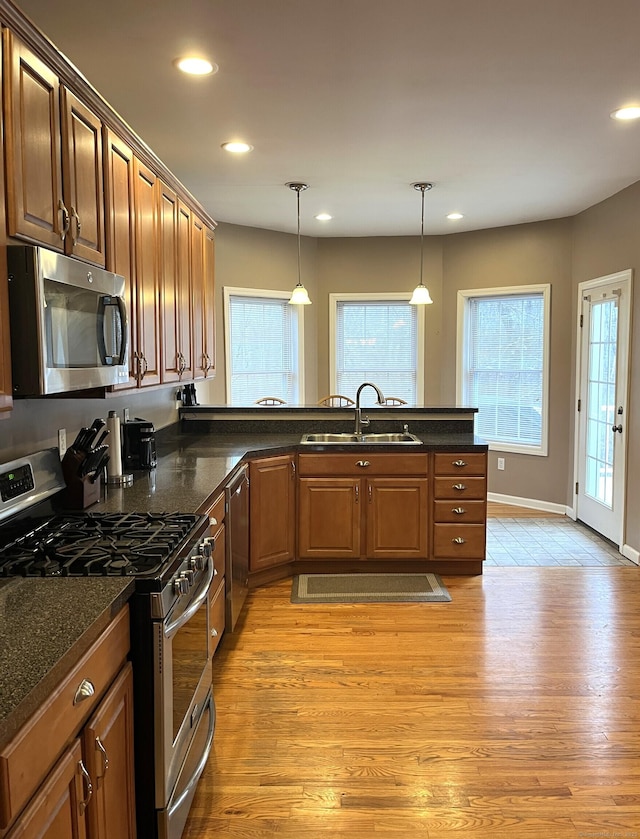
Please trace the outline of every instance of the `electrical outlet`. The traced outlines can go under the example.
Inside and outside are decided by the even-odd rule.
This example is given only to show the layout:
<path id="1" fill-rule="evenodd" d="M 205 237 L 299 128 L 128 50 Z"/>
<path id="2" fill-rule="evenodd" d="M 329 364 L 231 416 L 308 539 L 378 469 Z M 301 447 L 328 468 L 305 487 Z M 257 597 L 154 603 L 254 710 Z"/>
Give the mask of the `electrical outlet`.
<path id="1" fill-rule="evenodd" d="M 498 457 L 497 460 L 497 469 L 501 471 L 504 471 L 505 467 L 505 458 L 503 457 Z"/>
<path id="2" fill-rule="evenodd" d="M 58 445 L 60 458 L 62 459 L 67 449 L 66 433 L 66 429 L 58 429 Z"/>

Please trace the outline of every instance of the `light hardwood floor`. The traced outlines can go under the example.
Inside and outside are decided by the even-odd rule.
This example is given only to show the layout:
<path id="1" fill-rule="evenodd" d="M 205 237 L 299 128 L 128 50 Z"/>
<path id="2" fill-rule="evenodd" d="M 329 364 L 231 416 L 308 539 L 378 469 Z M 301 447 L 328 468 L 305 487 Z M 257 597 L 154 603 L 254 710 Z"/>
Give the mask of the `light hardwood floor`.
<path id="1" fill-rule="evenodd" d="M 444 577 L 453 602 L 428 604 L 292 605 L 290 579 L 251 592 L 237 634 L 224 638 L 214 661 L 214 687 L 218 713 L 214 750 L 198 790 L 183 839 L 294 837 L 298 839 L 440 839 L 451 836 L 490 839 L 638 838 L 640 829 L 640 569 L 636 568 L 487 568 L 480 578 Z"/>

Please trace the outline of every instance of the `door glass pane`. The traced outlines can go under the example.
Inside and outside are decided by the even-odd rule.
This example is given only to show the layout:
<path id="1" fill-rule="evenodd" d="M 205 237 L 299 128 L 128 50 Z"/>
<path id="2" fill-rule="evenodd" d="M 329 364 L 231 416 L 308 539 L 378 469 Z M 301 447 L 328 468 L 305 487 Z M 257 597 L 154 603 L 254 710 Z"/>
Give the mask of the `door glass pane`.
<path id="1" fill-rule="evenodd" d="M 587 467 L 586 472 L 586 494 L 610 508 L 613 500 L 613 452 L 614 444 L 612 428 L 615 417 L 615 405 L 618 314 L 616 298 L 592 304 L 591 311 L 589 339 L 590 343 L 589 352 L 590 367 L 588 373 L 586 440 Z"/>

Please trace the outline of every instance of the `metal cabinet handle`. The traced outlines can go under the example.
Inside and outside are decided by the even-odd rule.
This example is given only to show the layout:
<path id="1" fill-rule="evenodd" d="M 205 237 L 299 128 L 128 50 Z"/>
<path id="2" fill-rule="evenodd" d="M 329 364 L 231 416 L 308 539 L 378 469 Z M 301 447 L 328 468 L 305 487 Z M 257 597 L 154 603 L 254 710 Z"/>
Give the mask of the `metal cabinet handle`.
<path id="1" fill-rule="evenodd" d="M 87 679 L 83 679 L 76 690 L 73 701 L 74 706 L 91 697 L 95 694 L 95 688 L 91 681 Z"/>
<path id="2" fill-rule="evenodd" d="M 369 484 L 368 489 L 368 497 L 369 503 L 372 503 L 372 488 L 371 484 Z"/>
<path id="3" fill-rule="evenodd" d="M 105 776 L 109 768 L 109 761 L 107 753 L 105 748 L 99 736 L 95 736 L 95 741 L 96 747 L 101 753 L 103 766 L 102 777 Z"/>
<path id="4" fill-rule="evenodd" d="M 459 536 L 452 539 L 452 543 L 460 545 L 464 544 L 466 540 Z"/>
<path id="5" fill-rule="evenodd" d="M 616 432 L 622 433 L 623 428 L 621 423 L 617 425 L 613 425 L 612 427 L 612 431 L 615 433 Z"/>
<path id="6" fill-rule="evenodd" d="M 75 234 L 72 234 L 72 241 L 74 246 L 76 245 L 80 236 L 81 230 L 81 224 L 79 216 L 76 210 L 71 206 L 71 215 L 75 221 Z"/>
<path id="7" fill-rule="evenodd" d="M 86 792 L 85 797 L 79 804 L 80 813 L 83 814 L 87 807 L 91 799 L 93 792 L 93 788 L 90 776 L 82 760 L 78 761 L 78 768 L 81 773 Z"/>
<path id="8" fill-rule="evenodd" d="M 467 489 L 466 485 L 459 483 L 452 486 L 452 489 L 459 491 L 463 491 Z"/>
<path id="9" fill-rule="evenodd" d="M 370 466 L 370 462 L 368 461 L 358 460 L 355 465 L 362 468 L 366 468 L 366 467 Z"/>
<path id="10" fill-rule="evenodd" d="M 59 198 L 58 209 L 62 211 L 62 216 L 63 222 L 61 232 L 60 231 L 61 239 L 64 241 L 69 230 L 70 224 L 70 217 L 69 212 L 61 198 L 60 200 Z"/>
<path id="11" fill-rule="evenodd" d="M 359 487 L 357 483 L 354 488 L 355 492 L 355 503 L 359 503 Z"/>
<path id="12" fill-rule="evenodd" d="M 295 461 L 292 460 L 291 463 L 292 473 L 292 477 L 295 477 L 296 473 L 296 466 Z"/>
<path id="13" fill-rule="evenodd" d="M 211 637 L 215 637 L 214 638 L 218 636 L 218 632 L 217 629 L 213 628 L 211 630 Z"/>
<path id="14" fill-rule="evenodd" d="M 453 466 L 460 468 L 464 467 L 468 465 L 464 460 L 457 460 L 452 463 Z"/>
<path id="15" fill-rule="evenodd" d="M 465 513 L 466 513 L 466 509 L 461 507 L 455 507 L 457 508 L 452 508 L 451 512 L 457 515 L 461 515 Z"/>

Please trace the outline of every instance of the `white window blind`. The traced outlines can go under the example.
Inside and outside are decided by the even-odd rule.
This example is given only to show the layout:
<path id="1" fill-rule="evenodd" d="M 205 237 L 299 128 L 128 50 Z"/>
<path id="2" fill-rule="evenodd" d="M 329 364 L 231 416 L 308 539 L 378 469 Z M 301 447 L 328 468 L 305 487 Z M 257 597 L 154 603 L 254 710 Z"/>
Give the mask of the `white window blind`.
<path id="1" fill-rule="evenodd" d="M 262 296 L 257 290 L 255 295 L 244 293 L 228 293 L 225 288 L 227 320 L 228 403 L 238 405 L 249 405 L 264 397 L 277 397 L 294 404 L 299 401 L 298 316 L 296 307 L 289 305 L 288 297 Z"/>
<path id="2" fill-rule="evenodd" d="M 543 291 L 525 293 L 513 293 L 468 297 L 467 301 L 466 368 L 464 372 L 464 401 L 480 409 L 476 420 L 476 433 L 489 441 L 524 447 L 542 447 L 546 413 L 545 360 L 546 307 Z"/>
<path id="3" fill-rule="evenodd" d="M 400 397 L 412 406 L 418 403 L 418 324 L 417 307 L 410 305 L 407 300 L 335 299 L 335 392 L 354 398 L 359 385 L 366 381 L 374 382 L 386 396 Z M 367 388 L 362 394 L 363 404 L 375 404 L 375 393 Z"/>

